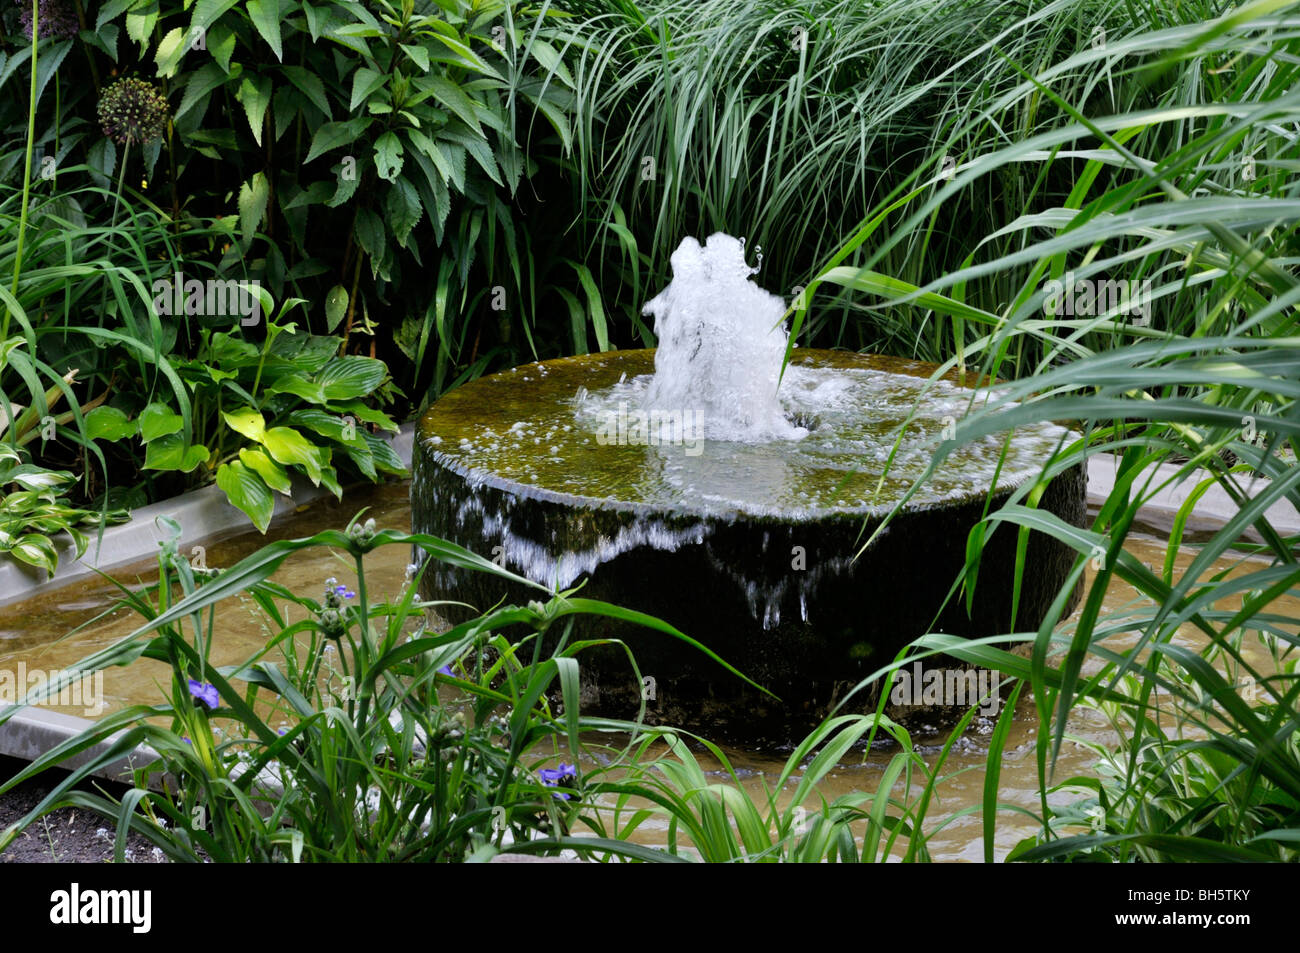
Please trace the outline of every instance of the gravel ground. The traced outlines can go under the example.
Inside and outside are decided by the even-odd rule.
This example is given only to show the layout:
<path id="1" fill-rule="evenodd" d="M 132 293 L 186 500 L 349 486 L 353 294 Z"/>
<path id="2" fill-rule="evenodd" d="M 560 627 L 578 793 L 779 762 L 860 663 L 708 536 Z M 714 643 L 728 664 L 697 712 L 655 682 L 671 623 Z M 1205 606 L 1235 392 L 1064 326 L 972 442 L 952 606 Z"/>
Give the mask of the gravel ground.
<path id="1" fill-rule="evenodd" d="M 85 863 L 112 862 L 116 822 L 96 813 L 78 808 L 62 808 L 30 824 L 0 856 L 0 863 Z M 19 820 L 42 800 L 62 776 L 56 772 L 45 772 L 0 796 L 0 832 Z M 152 845 L 140 834 L 131 834 L 128 841 L 128 859 L 138 863 L 162 862 L 161 851 L 154 855 Z M 0 758 L 0 784 L 11 778 L 25 766 L 25 762 L 10 758 Z M 119 798 L 127 788 L 98 781 L 102 791 Z M 83 784 L 81 789 L 96 792 L 96 785 Z"/>

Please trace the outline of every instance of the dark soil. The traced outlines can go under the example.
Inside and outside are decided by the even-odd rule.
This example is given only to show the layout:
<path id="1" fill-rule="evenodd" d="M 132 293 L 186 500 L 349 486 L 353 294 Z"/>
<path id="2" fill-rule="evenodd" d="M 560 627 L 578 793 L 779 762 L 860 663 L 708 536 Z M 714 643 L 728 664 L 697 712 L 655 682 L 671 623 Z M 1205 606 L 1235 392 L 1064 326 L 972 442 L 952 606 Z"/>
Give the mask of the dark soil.
<path id="1" fill-rule="evenodd" d="M 113 862 L 116 821 L 82 808 L 62 808 L 32 822 L 0 856 L 0 863 L 86 863 Z M 61 772 L 48 771 L 24 782 L 14 789 L 0 796 L 0 832 L 22 818 L 43 799 L 64 776 Z M 130 834 L 128 841 L 128 860 L 137 863 L 163 862 L 161 852 L 154 854 L 152 844 L 140 834 Z M 127 789 L 123 786 L 99 781 L 79 785 L 79 789 L 116 798 L 121 797 Z M 26 767 L 26 762 L 11 758 L 0 757 L 0 785 Z"/>

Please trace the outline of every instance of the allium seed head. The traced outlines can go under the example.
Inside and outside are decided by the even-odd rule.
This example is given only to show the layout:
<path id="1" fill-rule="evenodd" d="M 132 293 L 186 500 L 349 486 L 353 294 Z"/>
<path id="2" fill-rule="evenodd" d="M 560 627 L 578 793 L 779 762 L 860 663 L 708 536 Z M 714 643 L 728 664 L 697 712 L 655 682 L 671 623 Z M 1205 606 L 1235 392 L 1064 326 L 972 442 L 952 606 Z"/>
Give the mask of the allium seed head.
<path id="1" fill-rule="evenodd" d="M 170 113 L 167 100 L 152 84 L 140 79 L 129 78 L 119 80 L 104 90 L 98 106 L 98 117 L 105 135 L 121 145 L 135 144 L 142 145 L 161 139 Z"/>

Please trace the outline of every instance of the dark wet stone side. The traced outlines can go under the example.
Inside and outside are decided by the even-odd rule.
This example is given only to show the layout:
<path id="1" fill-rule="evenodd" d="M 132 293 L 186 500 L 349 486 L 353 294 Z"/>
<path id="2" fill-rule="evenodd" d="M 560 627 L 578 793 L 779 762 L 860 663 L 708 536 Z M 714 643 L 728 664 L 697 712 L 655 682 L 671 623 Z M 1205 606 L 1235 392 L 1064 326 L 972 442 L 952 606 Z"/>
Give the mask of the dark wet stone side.
<path id="1" fill-rule="evenodd" d="M 856 683 L 889 661 L 906 643 L 931 630 L 974 638 L 1010 631 L 1016 535 L 1005 525 L 986 545 L 971 615 L 959 591 L 935 620 L 934 616 L 964 564 L 967 533 L 984 513 L 984 498 L 956 506 L 898 514 L 875 544 L 853 562 L 863 524 L 860 518 L 842 517 L 795 524 L 753 519 L 732 523 L 710 518 L 666 518 L 665 526 L 698 533 L 700 540 L 666 552 L 645 545 L 619 555 L 585 575 L 580 595 L 635 609 L 665 620 L 703 644 L 782 699 L 781 704 L 752 689 L 692 647 L 664 634 L 597 616 L 579 616 L 572 637 L 621 639 L 632 649 L 642 676 L 654 679 L 646 720 L 700 730 L 719 737 L 793 738 L 818 722 Z M 463 479 L 420 454 L 415 465 L 424 491 L 411 501 L 414 529 L 435 533 L 491 558 L 503 535 L 484 525 L 484 514 L 510 513 L 511 533 L 559 551 L 586 545 L 599 535 L 614 536 L 646 517 L 611 509 L 578 509 L 489 487 L 471 490 Z M 635 717 L 642 690 L 622 649 L 601 646 L 581 654 L 585 711 L 619 717 Z M 1038 627 L 1069 573 L 1074 551 L 1036 532 L 1030 536 L 1016 630 Z M 438 564 L 427 571 L 421 588 L 426 598 L 455 599 L 484 609 L 503 598 L 520 605 L 538 597 L 537 591 L 508 586 L 490 575 L 457 570 Z M 1040 505 L 1075 525 L 1083 523 L 1086 474 L 1078 467 L 1053 480 Z M 861 711 L 874 704 L 876 696 L 862 693 Z M 795 569 L 797 547 L 802 547 L 804 569 Z M 455 622 L 470 613 L 444 612 Z"/>

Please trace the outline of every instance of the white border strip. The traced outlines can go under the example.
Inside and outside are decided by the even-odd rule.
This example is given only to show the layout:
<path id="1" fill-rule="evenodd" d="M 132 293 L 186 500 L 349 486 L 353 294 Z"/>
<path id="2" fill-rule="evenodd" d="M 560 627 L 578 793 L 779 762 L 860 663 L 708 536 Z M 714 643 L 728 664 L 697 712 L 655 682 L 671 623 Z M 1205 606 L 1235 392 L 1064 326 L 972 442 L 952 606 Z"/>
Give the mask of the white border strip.
<path id="1" fill-rule="evenodd" d="M 1139 515 L 1147 527 L 1156 532 L 1167 533 L 1171 530 L 1177 514 L 1202 480 L 1209 479 L 1209 473 L 1198 469 L 1193 476 L 1188 476 L 1157 491 L 1141 508 Z M 1214 484 L 1196 502 L 1186 524 L 1186 531 L 1193 533 L 1207 533 L 1219 530 L 1238 514 L 1239 507 L 1221 486 Z M 1104 501 L 1113 489 L 1119 461 L 1111 454 L 1096 454 L 1088 459 L 1088 502 L 1097 506 Z M 1288 501 L 1284 500 L 1268 508 L 1267 516 L 1272 526 L 1283 536 L 1300 536 L 1300 512 Z M 1157 487 L 1176 479 L 1180 469 L 1178 464 L 1161 464 L 1150 484 Z M 1259 477 L 1246 490 L 1252 498 L 1268 488 L 1270 481 Z M 1150 472 L 1143 472 L 1136 490 L 1141 491 L 1151 476 Z M 1259 536 L 1252 530 L 1248 535 L 1257 540 Z"/>
<path id="2" fill-rule="evenodd" d="M 192 529 L 195 542 L 213 542 L 246 532 L 254 527 L 247 515 L 229 503 L 223 491 L 213 485 L 134 510 L 129 522 L 106 527 L 101 541 L 92 533 L 87 553 L 78 561 L 70 538 L 64 533 L 54 539 L 59 558 L 58 572 L 52 580 L 46 572 L 8 556 L 0 556 L 0 607 L 57 589 L 69 583 L 93 574 L 95 570 L 105 571 L 147 559 L 156 554 L 163 536 L 155 521 L 156 516 L 165 515 Z M 276 492 L 273 520 L 294 512 L 304 505 L 329 495 L 329 490 L 295 477 L 290 497 Z M 409 469 L 410 465 L 414 423 L 405 425 L 390 439 L 394 450 Z"/>

